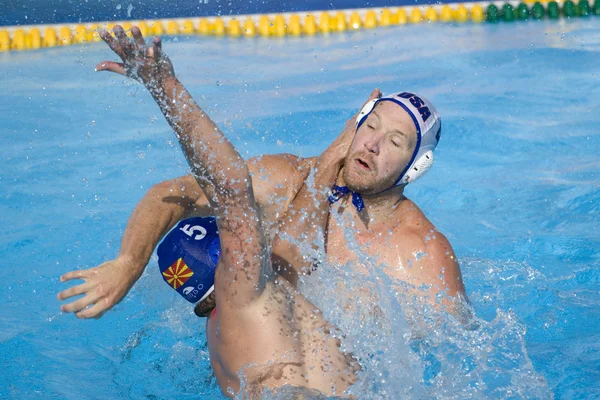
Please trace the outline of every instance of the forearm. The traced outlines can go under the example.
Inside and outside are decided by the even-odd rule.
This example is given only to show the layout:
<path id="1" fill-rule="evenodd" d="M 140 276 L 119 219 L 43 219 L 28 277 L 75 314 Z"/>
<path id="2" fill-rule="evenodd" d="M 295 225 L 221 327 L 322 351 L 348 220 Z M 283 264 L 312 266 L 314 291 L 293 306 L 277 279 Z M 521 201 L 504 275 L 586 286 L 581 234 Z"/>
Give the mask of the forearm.
<path id="1" fill-rule="evenodd" d="M 231 198 L 233 193 L 241 200 L 251 192 L 251 184 L 248 167 L 237 151 L 215 124 L 195 102 L 189 93 L 175 77 L 171 77 L 162 82 L 161 88 L 149 88 L 158 105 L 176 134 L 185 156 L 198 183 L 205 193 L 208 200 L 219 214 L 218 205 Z"/>
<path id="2" fill-rule="evenodd" d="M 320 157 L 317 161 L 312 174 L 310 174 L 282 220 L 280 230 L 274 241 L 273 248 L 274 255 L 273 259 L 279 271 L 290 281 L 295 282 L 295 274 L 308 271 L 316 261 L 311 253 L 322 251 L 324 243 L 326 227 L 328 219 L 329 207 L 328 197 L 330 188 L 334 183 L 341 167 L 341 162 L 337 160 L 330 160 L 325 157 Z M 310 246 L 312 251 L 307 252 L 303 245 Z"/>
<path id="3" fill-rule="evenodd" d="M 125 259 L 132 270 L 133 274 L 139 277 L 142 273 L 159 241 L 173 226 L 187 214 L 191 205 L 180 202 L 165 202 L 165 186 L 157 185 L 148 191 L 136 207 L 129 219 L 121 243 L 119 257 Z"/>

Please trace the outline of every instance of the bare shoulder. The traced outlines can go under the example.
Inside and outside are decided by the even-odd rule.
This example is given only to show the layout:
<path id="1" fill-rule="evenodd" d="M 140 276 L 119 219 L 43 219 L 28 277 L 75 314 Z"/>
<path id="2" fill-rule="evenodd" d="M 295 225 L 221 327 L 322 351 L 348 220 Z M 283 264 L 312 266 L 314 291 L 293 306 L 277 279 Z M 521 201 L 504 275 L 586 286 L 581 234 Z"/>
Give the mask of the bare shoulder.
<path id="1" fill-rule="evenodd" d="M 439 288 L 435 291 L 447 291 L 448 295 L 454 297 L 458 294 L 464 294 L 465 290 L 459 265 L 453 249 L 446 236 L 433 225 L 415 203 L 407 199 L 408 203 L 403 220 L 401 235 L 396 235 L 396 240 L 405 250 L 406 257 L 411 260 L 413 268 L 419 272 L 419 283 L 429 285 L 433 288 Z"/>
<path id="2" fill-rule="evenodd" d="M 273 155 L 263 155 L 254 157 L 248 160 L 248 165 L 253 183 L 255 197 L 258 204 L 262 206 L 270 204 L 280 198 L 291 200 L 300 188 L 316 159 L 317 158 L 303 158 L 290 154 L 275 154 Z"/>
<path id="3" fill-rule="evenodd" d="M 248 165 L 252 175 L 260 180 L 267 180 L 275 178 L 284 182 L 294 180 L 303 175 L 303 171 L 310 168 L 316 158 L 303 158 L 287 153 L 273 154 L 256 156 L 248 160 Z"/>

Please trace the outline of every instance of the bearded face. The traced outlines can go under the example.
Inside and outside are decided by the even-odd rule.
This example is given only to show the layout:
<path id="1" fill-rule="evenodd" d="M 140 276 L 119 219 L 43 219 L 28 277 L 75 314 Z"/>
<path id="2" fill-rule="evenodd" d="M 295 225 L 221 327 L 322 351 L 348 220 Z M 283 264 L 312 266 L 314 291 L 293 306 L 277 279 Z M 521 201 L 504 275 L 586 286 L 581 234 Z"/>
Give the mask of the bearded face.
<path id="1" fill-rule="evenodd" d="M 392 187 L 395 183 L 402 170 L 398 168 L 394 168 L 390 173 L 378 174 L 378 168 L 373 155 L 369 152 L 359 151 L 347 156 L 344 164 L 343 177 L 345 183 L 348 188 L 354 192 L 360 193 L 364 195 L 372 195 L 383 191 Z"/>
<path id="2" fill-rule="evenodd" d="M 353 191 L 365 195 L 373 195 L 388 189 L 394 185 L 410 161 L 415 150 L 417 135 L 416 128 L 409 114 L 401 107 L 390 101 L 381 101 L 376 106 L 358 130 L 350 148 L 344 164 L 343 177 L 346 186 Z"/>

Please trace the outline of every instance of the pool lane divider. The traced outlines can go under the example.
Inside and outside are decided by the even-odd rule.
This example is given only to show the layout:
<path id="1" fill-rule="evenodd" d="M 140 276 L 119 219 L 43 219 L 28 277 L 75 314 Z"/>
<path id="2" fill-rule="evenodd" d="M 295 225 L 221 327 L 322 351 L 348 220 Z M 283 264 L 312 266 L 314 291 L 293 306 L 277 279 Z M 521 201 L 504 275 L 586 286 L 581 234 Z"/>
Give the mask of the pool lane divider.
<path id="1" fill-rule="evenodd" d="M 79 44 L 100 41 L 99 32 L 103 29 L 111 30 L 116 24 L 120 24 L 128 32 L 133 25 L 138 26 L 144 36 L 200 35 L 222 37 L 290 37 L 325 35 L 340 32 L 398 25 L 441 22 L 442 23 L 482 23 L 511 22 L 521 20 L 534 20 L 600 16 L 600 0 L 594 0 L 593 5 L 587 0 L 535 1 L 527 0 L 523 2 L 514 1 L 510 2 L 460 3 L 424 6 L 408 6 L 388 8 L 370 8 L 293 13 L 241 15 L 234 16 L 104 22 L 89 24 L 17 26 L 0 27 L 0 52 L 36 49 Z"/>

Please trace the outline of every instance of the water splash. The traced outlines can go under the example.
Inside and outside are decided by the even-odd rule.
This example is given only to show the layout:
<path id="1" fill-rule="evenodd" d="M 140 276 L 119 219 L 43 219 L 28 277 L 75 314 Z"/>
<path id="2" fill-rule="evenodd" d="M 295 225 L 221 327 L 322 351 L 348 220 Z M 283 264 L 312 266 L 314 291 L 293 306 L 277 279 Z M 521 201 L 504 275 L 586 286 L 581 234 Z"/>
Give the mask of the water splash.
<path id="1" fill-rule="evenodd" d="M 444 294 L 438 295 L 436 307 L 413 294 L 417 288 L 390 279 L 385 272 L 386 266 L 377 263 L 376 259 L 362 252 L 350 228 L 343 231 L 349 248 L 357 255 L 358 261 L 342 265 L 331 263 L 321 265 L 318 270 L 300 280 L 299 289 L 305 296 L 322 310 L 326 319 L 341 328 L 343 350 L 352 353 L 362 366 L 358 381 L 348 392 L 360 399 L 412 398 L 460 399 L 481 398 L 552 398 L 552 394 L 544 378 L 535 371 L 527 352 L 525 340 L 526 327 L 510 309 L 502 309 L 501 289 L 498 284 L 491 284 L 486 292 L 478 291 L 472 293 L 478 307 L 480 299 L 495 299 L 495 316 L 486 320 L 477 315 L 478 308 L 461 298 L 452 300 L 457 315 L 448 314 L 439 304 L 446 299 Z M 513 263 L 508 263 L 509 268 L 490 262 L 484 280 L 491 282 L 530 282 L 541 276 L 540 272 L 527 265 L 516 271 Z M 310 254 L 314 260 L 325 260 L 325 254 L 315 254 L 315 247 L 297 242 L 303 254 Z M 491 316 L 484 306 L 484 315 Z M 270 398 L 280 398 L 274 393 Z M 361 266 L 367 266 L 367 274 Z"/>

